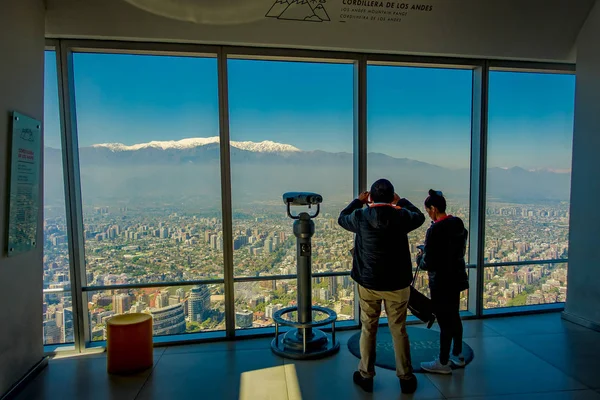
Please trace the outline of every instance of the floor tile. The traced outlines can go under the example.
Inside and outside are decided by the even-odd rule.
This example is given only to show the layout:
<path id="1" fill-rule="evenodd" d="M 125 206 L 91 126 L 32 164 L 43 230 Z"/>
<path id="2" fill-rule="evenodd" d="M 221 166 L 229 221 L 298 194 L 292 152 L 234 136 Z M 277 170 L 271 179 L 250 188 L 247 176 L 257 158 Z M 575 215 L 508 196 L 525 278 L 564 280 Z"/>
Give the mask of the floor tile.
<path id="1" fill-rule="evenodd" d="M 357 370 L 359 360 L 351 354 L 347 348 L 342 347 L 336 355 L 318 361 L 307 361 L 285 360 L 286 365 L 294 365 L 296 370 L 296 379 L 288 375 L 288 386 L 290 381 L 299 386 L 302 399 L 309 400 L 326 400 L 337 398 L 346 400 L 367 398 L 372 399 L 402 399 L 399 382 L 394 371 L 380 368 L 376 368 L 375 386 L 373 395 L 365 393 L 352 382 L 352 373 Z M 417 374 L 419 384 L 417 392 L 412 396 L 405 396 L 406 398 L 423 399 L 443 399 L 442 395 L 425 375 Z"/>
<path id="2" fill-rule="evenodd" d="M 483 320 L 463 320 L 463 338 L 486 337 L 494 337 L 501 336 L 501 334 L 493 329 L 493 328 L 485 324 Z M 436 322 L 431 328 L 433 330 L 439 331 L 439 326 Z M 422 326 L 425 327 L 425 325 Z"/>
<path id="3" fill-rule="evenodd" d="M 58 354 L 50 358 L 53 360 L 64 360 L 81 359 L 106 358 L 108 353 L 103 349 L 99 348 L 96 350 L 92 350 L 82 354 Z M 153 352 L 154 362 L 156 362 L 165 351 L 167 347 L 154 347 Z"/>
<path id="4" fill-rule="evenodd" d="M 286 382 L 286 373 L 284 364 L 273 367 L 248 371 L 242 373 L 240 379 L 239 400 L 288 400 L 288 390 Z"/>
<path id="5" fill-rule="evenodd" d="M 267 338 L 249 339 L 234 341 L 225 341 L 209 343 L 205 343 L 185 345 L 179 345 L 171 346 L 166 348 L 165 354 L 179 354 L 205 352 L 230 351 L 259 350 L 271 348 L 272 336 Z M 351 336 L 355 334 L 359 330 L 352 330 L 350 331 L 340 331 L 336 333 L 336 338 L 342 346 L 346 344 Z"/>
<path id="6" fill-rule="evenodd" d="M 600 389 L 600 333 L 591 331 L 586 332 L 572 331 L 561 334 L 515 336 L 510 338 L 516 343 L 560 370 L 591 388 Z"/>
<path id="7" fill-rule="evenodd" d="M 455 370 L 451 376 L 428 374 L 429 378 L 446 397 L 506 395 L 520 393 L 543 392 L 588 389 L 583 385 L 508 339 L 503 337 L 488 337 L 484 338 L 468 338 L 464 340 L 474 349 L 475 359 L 464 370 Z"/>
<path id="8" fill-rule="evenodd" d="M 563 333 L 567 331 L 587 331 L 587 329 L 576 324 L 563 320 L 560 313 L 549 313 L 547 314 L 532 315 L 513 317 L 491 318 L 483 320 L 484 324 L 504 336 L 511 336 L 527 334 L 536 334 Z"/>
<path id="9" fill-rule="evenodd" d="M 294 364 L 284 364 L 285 373 L 286 379 L 286 386 L 287 390 L 288 400 L 302 400 L 302 396 L 299 382 L 298 380 L 296 368 Z"/>
<path id="10" fill-rule="evenodd" d="M 600 400 L 600 394 L 597 393 L 591 390 L 579 390 L 577 391 L 568 391 L 552 392 L 538 393 L 514 394 L 503 396 L 470 397 L 466 398 L 469 400 Z"/>
<path id="11" fill-rule="evenodd" d="M 208 343 L 204 343 L 185 345 L 180 345 L 170 346 L 166 348 L 165 355 L 178 354 L 183 354 L 205 352 L 239 351 L 250 350 L 257 350 L 270 349 L 272 338 L 247 339 L 235 341 L 225 341 Z"/>
<path id="12" fill-rule="evenodd" d="M 280 382 L 285 383 L 285 374 L 283 369 L 271 369 L 283 365 L 283 360 L 273 354 L 268 350 L 264 350 L 199 352 L 184 354 L 164 354 L 139 394 L 138 399 L 174 399 L 197 398 L 201 395 L 202 399 L 239 399 L 241 382 L 244 378 L 244 390 L 250 390 L 246 382 L 246 376 L 251 376 L 253 371 L 262 376 L 268 376 L 271 387 L 277 387 L 286 398 L 285 384 L 281 387 Z M 248 375 L 242 374 L 249 371 Z"/>
<path id="13" fill-rule="evenodd" d="M 50 361 L 48 366 L 21 392 L 17 399 L 22 400 L 53 399 L 117 399 L 121 400 L 134 399 L 150 374 L 151 370 L 132 375 L 124 376 L 109 375 L 106 371 L 106 360 L 101 358 L 92 358 L 90 359 L 66 359 Z"/>

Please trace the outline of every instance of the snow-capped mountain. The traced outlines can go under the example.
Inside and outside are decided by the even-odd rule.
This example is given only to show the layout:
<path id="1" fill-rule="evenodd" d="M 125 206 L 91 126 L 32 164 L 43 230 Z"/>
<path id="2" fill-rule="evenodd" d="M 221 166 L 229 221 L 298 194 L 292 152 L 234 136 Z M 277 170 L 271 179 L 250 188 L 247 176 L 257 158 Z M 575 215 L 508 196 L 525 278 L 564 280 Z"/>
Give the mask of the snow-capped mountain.
<path id="1" fill-rule="evenodd" d="M 164 150 L 177 149 L 175 150 L 191 149 L 204 146 L 211 144 L 219 144 L 219 136 L 204 138 L 188 138 L 176 141 L 153 141 L 146 143 L 131 145 L 126 145 L 119 143 L 105 143 L 92 145 L 93 148 L 106 148 L 114 152 L 134 151 L 151 148 Z M 257 142 L 245 141 L 241 142 L 231 141 L 230 145 L 235 148 L 248 151 L 263 153 L 299 152 L 299 149 L 291 145 L 266 140 L 261 142 Z"/>
<path id="2" fill-rule="evenodd" d="M 218 137 L 184 139 L 177 141 L 157 141 L 132 145 L 108 143 L 79 148 L 82 185 L 88 199 L 172 198 L 174 194 L 195 197 L 203 195 L 218 202 L 219 198 L 213 194 L 220 192 L 220 150 Z M 309 190 L 327 194 L 328 201 L 345 201 L 352 194 L 354 156 L 348 152 L 303 151 L 291 145 L 268 141 L 256 142 L 232 142 L 230 155 L 232 187 L 241 199 L 280 199 L 281 191 Z M 382 177 L 390 178 L 401 194 L 416 200 L 431 188 L 438 188 L 453 198 L 469 195 L 470 172 L 468 168 L 456 170 L 406 158 L 397 158 L 384 154 L 370 152 L 368 156 L 368 178 L 370 182 Z M 514 202 L 567 201 L 569 197 L 570 174 L 547 171 L 531 171 L 518 167 L 512 168 L 487 168 L 487 193 L 490 199 Z M 62 179 L 62 157 L 59 149 L 45 148 L 44 160 L 46 171 L 45 187 L 49 198 L 64 198 Z"/>

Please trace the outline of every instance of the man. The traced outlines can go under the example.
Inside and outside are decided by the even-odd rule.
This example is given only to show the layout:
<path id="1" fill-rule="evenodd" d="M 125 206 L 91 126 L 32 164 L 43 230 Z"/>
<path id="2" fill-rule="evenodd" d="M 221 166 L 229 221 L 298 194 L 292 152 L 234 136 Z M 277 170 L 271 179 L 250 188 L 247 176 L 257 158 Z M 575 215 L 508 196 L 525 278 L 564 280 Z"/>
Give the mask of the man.
<path id="1" fill-rule="evenodd" d="M 413 393 L 417 387 L 417 379 L 413 373 L 410 355 L 410 347 L 405 325 L 412 278 L 412 263 L 407 234 L 421 226 L 425 220 L 424 214 L 406 199 L 402 199 L 395 193 L 393 185 L 387 179 L 381 179 L 373 183 L 370 192 L 364 192 L 340 213 L 338 222 L 343 228 L 356 234 L 351 276 L 357 282 L 360 300 L 362 329 L 360 341 L 361 358 L 358 369 L 353 376 L 354 382 L 367 392 L 372 392 L 373 385 L 377 329 L 381 312 L 381 303 L 384 303 L 390 330 L 393 339 L 396 362 L 396 371 L 403 393 Z M 362 207 L 368 203 L 368 208 Z"/>

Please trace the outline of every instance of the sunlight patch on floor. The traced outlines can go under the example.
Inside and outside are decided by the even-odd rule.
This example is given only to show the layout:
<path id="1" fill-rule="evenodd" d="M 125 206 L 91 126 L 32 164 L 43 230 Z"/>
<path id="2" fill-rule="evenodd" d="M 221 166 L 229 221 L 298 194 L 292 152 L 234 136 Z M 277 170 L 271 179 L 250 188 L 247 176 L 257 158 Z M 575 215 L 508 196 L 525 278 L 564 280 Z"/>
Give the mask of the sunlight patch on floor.
<path id="1" fill-rule="evenodd" d="M 295 367 L 292 363 L 280 366 L 245 372 L 241 374 L 239 400 L 302 400 L 300 389 Z"/>

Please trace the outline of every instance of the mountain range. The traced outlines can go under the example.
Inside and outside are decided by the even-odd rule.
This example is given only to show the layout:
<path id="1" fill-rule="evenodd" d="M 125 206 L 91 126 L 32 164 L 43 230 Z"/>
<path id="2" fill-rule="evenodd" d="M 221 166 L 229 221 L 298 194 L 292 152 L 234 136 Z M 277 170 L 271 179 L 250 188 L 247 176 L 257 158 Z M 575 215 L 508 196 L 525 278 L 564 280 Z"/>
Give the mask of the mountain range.
<path id="1" fill-rule="evenodd" d="M 168 201 L 196 201 L 214 205 L 220 204 L 220 154 L 218 137 L 185 139 L 178 141 L 157 141 L 127 146 L 119 143 L 98 144 L 79 148 L 83 200 L 85 204 L 99 205 L 117 201 L 155 202 L 159 198 Z M 282 192 L 302 190 L 320 192 L 326 201 L 343 202 L 350 200 L 353 186 L 353 154 L 343 152 L 303 151 L 294 146 L 270 141 L 256 142 L 231 142 L 230 148 L 233 205 L 257 202 L 279 204 Z M 451 199 L 467 202 L 470 189 L 470 169 L 451 169 L 407 158 L 397 158 L 379 153 L 368 153 L 368 182 L 384 177 L 393 182 L 399 194 L 420 203 L 430 188 L 442 190 Z M 544 170 L 529 171 L 519 167 L 513 168 L 488 168 L 487 192 L 489 201 L 524 203 L 539 203 L 569 200 L 570 174 Z M 45 148 L 45 188 L 47 201 L 51 202 L 63 198 L 61 155 L 59 149 Z"/>

